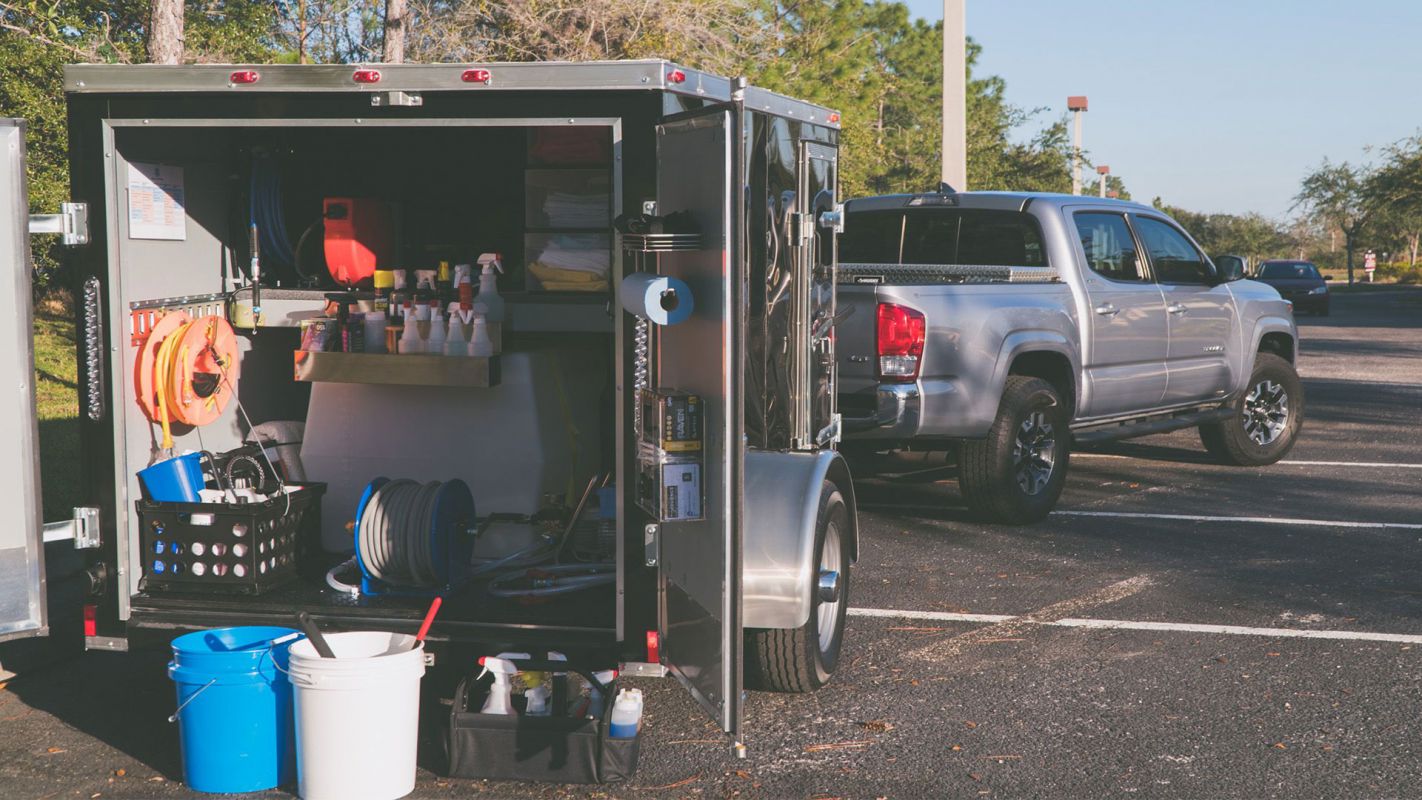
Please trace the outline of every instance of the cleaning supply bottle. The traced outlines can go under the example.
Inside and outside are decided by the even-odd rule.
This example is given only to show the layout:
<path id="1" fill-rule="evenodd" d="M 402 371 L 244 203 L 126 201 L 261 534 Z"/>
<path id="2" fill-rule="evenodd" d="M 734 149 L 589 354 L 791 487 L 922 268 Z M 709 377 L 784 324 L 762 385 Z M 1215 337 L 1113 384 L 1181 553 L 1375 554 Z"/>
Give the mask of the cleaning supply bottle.
<path id="1" fill-rule="evenodd" d="M 528 659 L 529 655 L 525 653 L 502 652 L 496 657 L 479 657 L 479 663 L 485 669 L 479 674 L 481 679 L 485 673 L 493 673 L 494 683 L 490 688 L 488 696 L 481 710 L 483 714 L 514 715 L 516 712 L 512 704 L 512 678 L 519 672 L 510 659 Z"/>
<path id="2" fill-rule="evenodd" d="M 444 353 L 446 338 L 446 330 L 441 300 L 432 299 L 429 305 L 429 334 L 426 340 L 426 353 L 439 355 Z"/>
<path id="3" fill-rule="evenodd" d="M 452 309 L 449 318 L 448 331 L 444 345 L 443 354 L 449 356 L 466 356 L 468 348 L 463 316 L 465 312 L 461 309 Z M 471 317 L 473 312 L 468 312 Z"/>
<path id="4" fill-rule="evenodd" d="M 470 356 L 476 356 L 489 357 L 494 355 L 494 349 L 492 340 L 488 334 L 487 317 L 482 304 L 476 303 L 473 307 L 473 325 L 467 351 Z"/>
<path id="5" fill-rule="evenodd" d="M 524 713 L 528 716 L 547 716 L 551 715 L 550 702 L 551 690 L 545 681 L 547 673 L 539 672 L 525 673 L 523 677 L 526 683 L 524 694 L 526 704 Z"/>
<path id="6" fill-rule="evenodd" d="M 597 685 L 589 684 L 588 704 L 584 716 L 601 719 L 605 701 L 602 692 Z M 616 669 L 593 672 L 593 677 L 604 687 L 610 688 L 617 675 Z"/>
<path id="7" fill-rule="evenodd" d="M 611 713 L 609 733 L 610 738 L 634 738 L 638 732 L 643 708 L 643 698 L 640 689 L 623 689 L 618 694 Z"/>
<path id="8" fill-rule="evenodd" d="M 418 332 L 417 316 L 412 307 L 411 302 L 407 299 L 404 304 L 403 309 L 404 326 L 398 344 L 398 353 L 403 354 L 419 353 L 423 351 L 423 344 Z"/>
<path id="9" fill-rule="evenodd" d="M 481 303 L 485 306 L 486 323 L 501 323 L 504 319 L 504 300 L 498 293 L 496 273 L 503 273 L 500 253 L 484 253 L 477 258 L 481 269 L 478 294 L 475 303 Z"/>

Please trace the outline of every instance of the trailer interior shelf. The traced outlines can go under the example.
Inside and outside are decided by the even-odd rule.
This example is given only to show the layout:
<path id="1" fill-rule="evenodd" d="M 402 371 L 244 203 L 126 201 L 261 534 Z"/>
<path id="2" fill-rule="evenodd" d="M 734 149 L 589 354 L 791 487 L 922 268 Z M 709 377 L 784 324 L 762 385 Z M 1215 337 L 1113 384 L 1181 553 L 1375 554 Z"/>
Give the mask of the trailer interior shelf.
<path id="1" fill-rule="evenodd" d="M 621 236 L 623 250 L 629 252 L 671 252 L 700 250 L 703 246 L 702 234 L 688 233 L 638 234 L 624 233 Z"/>
<path id="2" fill-rule="evenodd" d="M 391 354 L 297 351 L 294 354 L 295 380 L 305 382 L 322 382 L 466 387 L 485 388 L 500 385 L 500 357 L 458 357 L 428 354 Z"/>

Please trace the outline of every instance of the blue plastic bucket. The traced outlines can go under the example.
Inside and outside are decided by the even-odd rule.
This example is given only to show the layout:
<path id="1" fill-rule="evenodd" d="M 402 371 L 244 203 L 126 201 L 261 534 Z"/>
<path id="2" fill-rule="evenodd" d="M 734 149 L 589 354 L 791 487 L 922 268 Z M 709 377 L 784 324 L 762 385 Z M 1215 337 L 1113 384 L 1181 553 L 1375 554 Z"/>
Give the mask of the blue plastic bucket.
<path id="1" fill-rule="evenodd" d="M 191 453 L 170 458 L 152 465 L 137 473 L 150 499 L 159 502 L 182 502 L 195 503 L 200 501 L 200 491 L 205 485 L 201 463 L 202 453 Z"/>
<path id="2" fill-rule="evenodd" d="M 173 657 L 167 670 L 177 689 L 177 709 L 185 784 L 196 791 L 212 793 L 233 793 L 259 791 L 290 783 L 295 777 L 294 723 L 291 686 L 287 679 L 288 649 L 302 636 L 293 628 L 252 626 L 207 630 L 184 635 L 172 641 Z"/>

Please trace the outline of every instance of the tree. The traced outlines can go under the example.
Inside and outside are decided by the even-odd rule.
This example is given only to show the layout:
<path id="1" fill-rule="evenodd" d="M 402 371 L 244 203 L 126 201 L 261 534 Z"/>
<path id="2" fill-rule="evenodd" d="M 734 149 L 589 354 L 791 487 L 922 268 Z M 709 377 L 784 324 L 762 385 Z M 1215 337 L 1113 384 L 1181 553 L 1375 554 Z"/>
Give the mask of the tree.
<path id="1" fill-rule="evenodd" d="M 1344 235 L 1348 281 L 1350 285 L 1354 282 L 1354 252 L 1360 236 L 1371 220 L 1377 209 L 1376 197 L 1369 191 L 1372 172 L 1368 167 L 1356 167 L 1346 162 L 1333 165 L 1326 158 L 1317 169 L 1304 178 L 1299 192 L 1294 199 L 1294 208 L 1301 209 L 1334 226 Z"/>
<path id="2" fill-rule="evenodd" d="M 151 63 L 160 64 L 179 64 L 183 61 L 184 0 L 151 0 L 150 20 L 148 30 L 148 55 Z"/>
<path id="3" fill-rule="evenodd" d="M 1417 265 L 1422 238 L 1422 132 L 1412 137 L 1393 144 L 1383 149 L 1384 162 L 1371 176 L 1368 189 L 1379 208 L 1381 227 L 1396 233 L 1403 241 L 1409 255 L 1409 268 Z"/>
<path id="4" fill-rule="evenodd" d="M 383 55 L 382 60 L 387 63 L 403 63 L 405 59 L 405 47 L 408 19 L 408 15 L 405 0 L 386 0 L 386 8 L 384 22 Z"/>

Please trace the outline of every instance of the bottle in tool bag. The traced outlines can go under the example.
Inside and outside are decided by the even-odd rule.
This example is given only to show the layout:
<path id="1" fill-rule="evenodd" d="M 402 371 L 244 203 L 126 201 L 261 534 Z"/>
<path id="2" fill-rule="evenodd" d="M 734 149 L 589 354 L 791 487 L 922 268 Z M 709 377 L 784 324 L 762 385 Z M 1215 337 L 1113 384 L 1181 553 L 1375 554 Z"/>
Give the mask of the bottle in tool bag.
<path id="1" fill-rule="evenodd" d="M 501 323 L 504 319 L 504 302 L 497 289 L 497 273 L 503 272 L 500 253 L 484 253 L 477 258 L 481 269 L 478 294 L 474 302 L 484 304 L 487 323 Z"/>
<path id="2" fill-rule="evenodd" d="M 585 710 L 579 715 L 594 718 L 601 718 L 605 701 L 602 690 L 596 685 L 589 684 Z M 593 672 L 593 676 L 602 687 L 610 687 L 617 675 L 616 669 Z"/>
<path id="3" fill-rule="evenodd" d="M 618 694 L 611 713 L 609 733 L 610 738 L 634 738 L 638 732 L 643 708 L 643 698 L 640 689 L 623 689 Z"/>
<path id="4" fill-rule="evenodd" d="M 481 710 L 483 714 L 512 715 L 516 713 L 512 703 L 512 678 L 519 672 L 510 659 L 527 659 L 531 657 L 526 653 L 503 652 L 496 657 L 480 657 L 479 662 L 484 668 L 479 677 L 491 672 L 494 677 L 494 683 L 490 688 L 488 696 Z"/>

